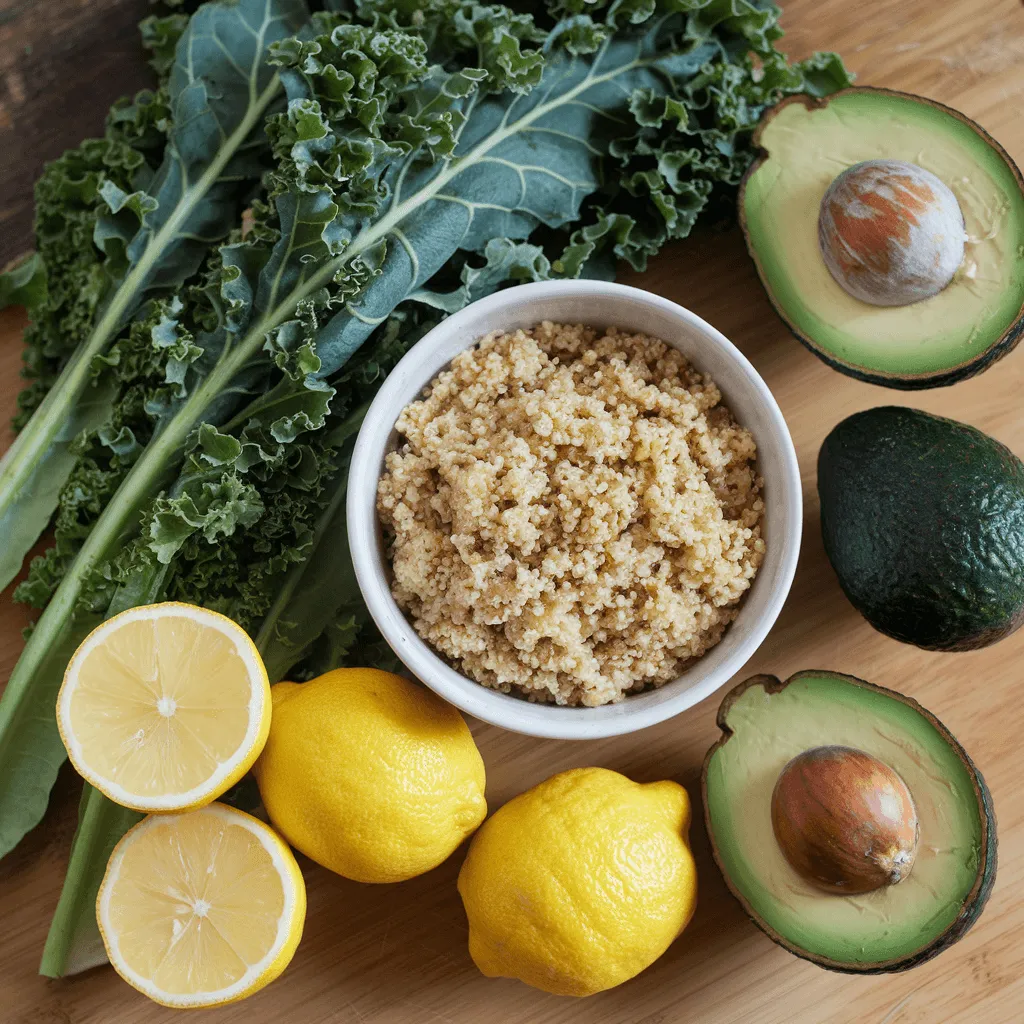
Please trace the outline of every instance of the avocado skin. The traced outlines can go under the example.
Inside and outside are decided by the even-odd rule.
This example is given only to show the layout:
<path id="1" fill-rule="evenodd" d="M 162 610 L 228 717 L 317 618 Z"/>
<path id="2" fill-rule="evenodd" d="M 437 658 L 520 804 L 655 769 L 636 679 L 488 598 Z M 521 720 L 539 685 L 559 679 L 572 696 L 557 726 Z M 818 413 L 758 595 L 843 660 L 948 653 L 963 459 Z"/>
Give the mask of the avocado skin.
<path id="1" fill-rule="evenodd" d="M 817 460 L 822 532 L 826 553 L 850 602 L 876 629 L 900 641 L 935 651 L 965 651 L 987 646 L 1009 635 L 1024 622 L 1024 464 L 1006 447 L 972 426 L 904 407 L 886 406 L 855 414 L 840 423 L 824 441 Z"/>
<path id="2" fill-rule="evenodd" d="M 827 970 L 845 974 L 873 975 L 904 972 L 929 961 L 959 941 L 978 920 L 988 901 L 994 886 L 997 871 L 998 847 L 995 811 L 991 793 L 983 776 L 962 746 L 936 717 L 912 698 L 851 675 L 823 670 L 804 670 L 784 681 L 767 674 L 754 676 L 740 683 L 725 696 L 718 710 L 716 722 L 722 735 L 708 751 L 703 762 L 701 782 L 706 830 L 710 840 L 713 858 L 730 892 L 741 905 L 754 925 L 774 942 L 798 957 Z M 931 722 L 954 750 L 971 775 L 984 826 L 982 863 L 977 882 L 955 921 L 931 944 L 905 959 L 876 966 L 840 962 L 816 955 L 793 943 L 757 916 L 724 870 L 716 841 L 707 792 L 708 770 L 715 752 L 733 735 L 727 717 L 733 704 L 748 688 L 760 686 L 769 694 L 777 693 L 805 676 L 831 676 L 885 695 L 911 706 Z"/>

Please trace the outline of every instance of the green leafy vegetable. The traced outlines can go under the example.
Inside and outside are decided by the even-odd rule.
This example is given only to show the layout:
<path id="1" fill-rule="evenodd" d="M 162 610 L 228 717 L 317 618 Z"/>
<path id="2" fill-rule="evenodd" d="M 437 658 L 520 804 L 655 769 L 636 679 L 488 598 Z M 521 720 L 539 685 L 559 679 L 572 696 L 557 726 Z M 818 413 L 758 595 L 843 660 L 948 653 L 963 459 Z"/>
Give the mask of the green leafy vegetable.
<path id="1" fill-rule="evenodd" d="M 44 530 L 75 459 L 70 445 L 77 432 L 100 425 L 110 409 L 113 392 L 92 380 L 92 364 L 150 294 L 180 287 L 198 268 L 210 245 L 222 239 L 236 222 L 246 192 L 262 173 L 266 150 L 262 119 L 280 92 L 279 78 L 265 62 L 266 46 L 296 31 L 307 18 L 302 0 L 223 0 L 203 6 L 185 27 L 181 16 L 147 23 L 158 66 L 168 77 L 158 93 L 141 93 L 133 103 L 113 108 L 107 138 L 89 142 L 52 165 L 37 191 L 37 236 L 41 247 L 32 265 L 33 273 L 29 373 L 41 383 L 22 404 L 25 410 L 39 404 L 0 463 L 0 533 L 6 538 L 0 556 L 0 589 L 16 575 L 26 552 Z M 4 289 L 10 297 L 25 297 L 24 266 Z M 179 29 L 174 63 L 167 54 Z M 158 148 L 164 151 L 158 168 L 150 162 Z"/>
<path id="2" fill-rule="evenodd" d="M 827 55 L 791 67 L 774 49 L 778 9 L 759 0 L 619 0 L 615 4 L 486 6 L 467 0 L 356 0 L 354 8 L 314 15 L 311 31 L 270 46 L 270 63 L 282 81 L 288 104 L 265 119 L 273 163 L 236 230 L 186 276 L 155 290 L 132 324 L 89 367 L 97 383 L 111 382 L 115 403 L 68 446 L 74 461 L 60 496 L 54 548 L 34 564 L 20 597 L 44 608 L 0 704 L 0 778 L 18 778 L 18 786 L 0 788 L 0 855 L 40 818 L 63 749 L 53 721 L 53 704 L 65 655 L 98 619 L 128 605 L 169 598 L 195 602 L 229 613 L 255 636 L 273 675 L 300 679 L 343 663 L 384 664 L 391 656 L 373 629 L 354 585 L 343 525 L 348 446 L 367 402 L 402 352 L 441 316 L 510 283 L 581 274 L 611 276 L 617 258 L 639 267 L 668 240 L 685 237 L 701 214 L 720 215 L 752 157 L 750 138 L 763 109 L 790 91 L 823 94 L 847 82 L 841 63 Z M 47 969 L 55 974 L 84 959 L 91 931 L 83 892 L 98 881 L 100 837 L 114 813 L 90 802 L 76 841 L 84 862 L 68 880 Z M 169 49 L 155 45 L 158 68 Z"/>

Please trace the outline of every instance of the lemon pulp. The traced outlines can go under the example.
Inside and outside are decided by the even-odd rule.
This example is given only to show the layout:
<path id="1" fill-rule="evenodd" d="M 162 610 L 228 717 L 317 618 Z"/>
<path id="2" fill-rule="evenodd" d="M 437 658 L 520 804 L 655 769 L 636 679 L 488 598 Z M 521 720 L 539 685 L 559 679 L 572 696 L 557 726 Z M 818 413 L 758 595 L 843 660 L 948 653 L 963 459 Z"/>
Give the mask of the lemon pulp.
<path id="1" fill-rule="evenodd" d="M 305 890 L 299 868 L 286 844 L 266 824 L 220 803 L 205 808 L 180 815 L 151 816 L 130 830 L 115 849 L 99 892 L 97 916 L 110 961 L 124 980 L 155 1000 L 168 1006 L 208 1006 L 243 998 L 275 979 L 289 962 L 301 936 L 305 910 Z"/>
<path id="2" fill-rule="evenodd" d="M 269 728 L 269 690 L 265 669 L 247 634 L 230 619 L 204 609 L 172 603 L 131 609 L 105 622 L 84 641 L 70 662 L 58 702 L 58 718 L 71 761 L 84 777 L 116 802 L 145 811 L 175 811 L 203 805 L 218 796 L 244 774 L 261 751 Z"/>

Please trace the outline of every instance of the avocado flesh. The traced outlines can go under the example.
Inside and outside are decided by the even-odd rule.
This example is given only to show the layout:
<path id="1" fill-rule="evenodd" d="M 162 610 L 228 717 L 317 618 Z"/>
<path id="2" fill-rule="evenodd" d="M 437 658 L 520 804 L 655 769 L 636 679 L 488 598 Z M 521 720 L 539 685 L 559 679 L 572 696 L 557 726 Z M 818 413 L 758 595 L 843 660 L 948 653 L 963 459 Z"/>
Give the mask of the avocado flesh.
<path id="1" fill-rule="evenodd" d="M 829 673 L 802 673 L 777 692 L 770 693 L 761 685 L 752 685 L 729 706 L 725 723 L 733 732 L 710 756 L 705 779 L 707 809 L 717 860 L 729 882 L 760 921 L 797 952 L 836 966 L 868 969 L 914 957 L 941 939 L 963 912 L 978 882 L 985 839 L 982 811 L 969 771 L 957 751 L 921 711 L 884 692 Z M 856 896 L 827 895 L 804 880 L 791 868 L 775 840 L 770 817 L 771 795 L 778 776 L 790 759 L 809 748 L 833 744 L 864 750 L 893 768 L 907 784 L 919 813 L 920 835 L 917 859 L 910 876 L 895 885 Z"/>
<path id="2" fill-rule="evenodd" d="M 935 650 L 972 650 L 997 641 L 1016 630 L 1024 619 L 1024 465 L 1008 448 L 972 426 L 910 408 L 888 405 L 857 413 L 840 422 L 824 440 L 817 463 L 823 546 L 848 599 L 875 628 L 900 641 Z"/>
<path id="3" fill-rule="evenodd" d="M 838 92 L 823 105 L 810 109 L 798 100 L 783 105 L 764 122 L 759 141 L 768 155 L 751 173 L 744 187 L 742 204 L 748 241 L 771 299 L 796 333 L 827 359 L 873 379 L 926 376 L 973 363 L 1017 329 L 1024 307 L 1024 194 L 1014 166 L 979 131 L 947 110 L 914 97 L 867 89 Z M 894 159 L 914 163 L 937 175 L 954 193 L 963 212 L 968 239 L 964 263 L 951 284 L 931 298 L 902 307 L 874 307 L 850 296 L 832 277 L 818 248 L 818 217 L 821 200 L 834 177 L 853 164 L 870 159 Z"/>

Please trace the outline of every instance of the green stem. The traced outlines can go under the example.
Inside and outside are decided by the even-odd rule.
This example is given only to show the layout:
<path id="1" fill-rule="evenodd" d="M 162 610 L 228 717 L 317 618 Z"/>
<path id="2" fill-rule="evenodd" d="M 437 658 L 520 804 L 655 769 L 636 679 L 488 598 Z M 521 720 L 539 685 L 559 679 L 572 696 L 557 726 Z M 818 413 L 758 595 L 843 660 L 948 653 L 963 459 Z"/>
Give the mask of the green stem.
<path id="1" fill-rule="evenodd" d="M 115 845 L 128 829 L 142 818 L 141 814 L 113 803 L 87 783 L 83 790 L 79 811 L 79 822 L 71 852 L 63 888 L 45 944 L 39 973 L 52 978 L 62 977 L 105 963 L 107 957 L 95 924 L 95 904 L 105 868 Z"/>

